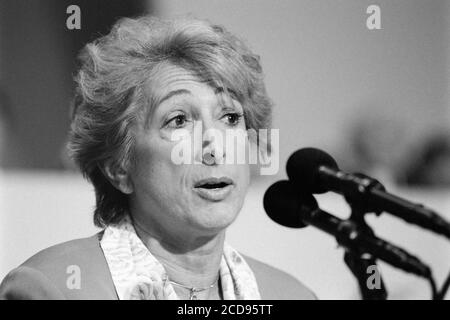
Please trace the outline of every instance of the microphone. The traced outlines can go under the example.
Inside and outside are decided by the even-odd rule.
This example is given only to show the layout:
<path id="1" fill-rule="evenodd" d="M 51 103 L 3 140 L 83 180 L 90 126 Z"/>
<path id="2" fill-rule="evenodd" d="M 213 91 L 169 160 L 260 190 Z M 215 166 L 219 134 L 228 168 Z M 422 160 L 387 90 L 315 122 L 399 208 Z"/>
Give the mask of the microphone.
<path id="1" fill-rule="evenodd" d="M 333 191 L 343 195 L 349 202 L 356 201 L 366 206 L 371 211 L 378 213 L 385 211 L 407 222 L 435 232 L 445 236 L 450 239 L 450 223 L 448 222 L 431 209 L 427 208 L 420 204 L 416 204 L 387 192 L 381 183 L 374 179 L 362 174 L 351 174 L 340 171 L 336 162 L 330 155 L 323 151 L 313 148 L 305 148 L 299 150 L 292 154 L 288 160 L 286 167 L 288 177 L 299 189 L 309 193 L 323 193 L 329 191 Z"/>
<path id="2" fill-rule="evenodd" d="M 282 180 L 275 183 L 268 188 L 264 195 L 263 204 L 266 212 L 271 219 L 281 225 L 293 228 L 301 228 L 307 225 L 311 225 L 335 237 L 338 243 L 348 250 L 361 253 L 367 253 L 392 265 L 403 270 L 428 279 L 431 275 L 431 271 L 429 267 L 422 263 L 419 259 L 400 248 L 372 235 L 366 234 L 360 231 L 355 223 L 350 220 L 342 220 L 320 209 L 314 197 L 310 194 L 298 193 L 292 183 L 286 180 Z"/>

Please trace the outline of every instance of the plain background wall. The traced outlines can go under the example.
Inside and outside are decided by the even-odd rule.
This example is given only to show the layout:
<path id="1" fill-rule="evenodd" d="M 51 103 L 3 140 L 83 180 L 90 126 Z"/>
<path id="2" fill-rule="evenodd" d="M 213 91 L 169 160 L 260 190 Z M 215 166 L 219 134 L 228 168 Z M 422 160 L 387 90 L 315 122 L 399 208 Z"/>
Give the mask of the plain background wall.
<path id="1" fill-rule="evenodd" d="M 274 128 L 280 128 L 281 150 L 279 175 L 256 180 L 250 191 L 241 215 L 229 231 L 229 242 L 243 252 L 293 274 L 314 290 L 320 298 L 357 298 L 357 286 L 342 260 L 342 250 L 338 250 L 332 238 L 312 228 L 292 230 L 277 226 L 266 217 L 262 207 L 262 196 L 267 187 L 275 180 L 284 177 L 284 163 L 292 151 L 307 145 L 324 148 L 340 159 L 347 151 L 347 131 L 354 117 L 368 110 L 407 123 L 407 136 L 398 137 L 398 153 L 421 139 L 427 132 L 450 123 L 449 99 L 450 53 L 450 1 L 439 0 L 431 1 L 407 0 L 387 1 L 341 0 L 299 1 L 249 0 L 165 0 L 159 5 L 160 14 L 171 15 L 190 13 L 223 24 L 230 30 L 243 37 L 261 57 L 266 76 L 267 88 L 276 105 L 274 112 Z M 59 242 L 90 235 L 97 231 L 90 222 L 94 199 L 92 187 L 76 175 L 67 172 L 37 171 L 8 171 L 0 174 L 0 278 L 38 250 Z M 370 221 L 379 235 L 400 245 L 429 262 L 435 271 L 438 282 L 442 283 L 450 265 L 450 251 L 444 239 L 384 216 Z M 45 92 L 46 83 L 39 82 L 43 76 L 54 84 L 71 78 L 60 70 L 69 70 L 71 66 L 65 65 L 57 70 L 40 70 L 33 75 L 40 86 L 24 91 L 21 102 L 30 99 L 29 91 L 40 97 L 50 95 L 54 103 L 48 111 L 42 103 L 42 114 L 33 109 L 29 128 L 47 120 L 54 124 L 41 133 L 50 136 L 67 124 L 66 92 Z M 382 264 L 382 270 L 391 298 L 429 298 L 429 288 L 425 282 Z M 393 185 L 393 191 L 429 205 L 450 218 L 449 190 L 434 191 L 397 190 Z M 27 143 L 34 146 L 24 152 L 29 159 L 44 154 L 54 162 L 50 166 L 59 166 L 58 147 L 37 143 L 39 131 L 26 135 Z M 369 4 L 378 4 L 381 8 L 382 30 L 370 31 L 365 27 L 366 9 Z M 321 207 L 344 217 L 349 211 L 341 199 L 332 195 L 319 197 Z M 32 10 L 29 19 L 19 29 L 24 34 L 43 21 L 34 21 Z M 0 72 L 0 80 L 13 79 L 15 70 L 10 67 L 6 78 L 4 67 Z M 31 70 L 42 61 L 37 58 L 22 66 Z M 26 39 L 32 56 L 33 43 L 39 44 L 39 39 Z M 57 135 L 54 139 L 60 144 L 65 137 Z M 54 43 L 56 52 L 61 55 L 61 46 Z M 7 82 L 17 90 L 21 83 Z M 51 35 L 47 35 L 44 40 L 50 43 Z M 6 57 L 14 59 L 14 55 L 10 53 Z"/>
<path id="2" fill-rule="evenodd" d="M 15 122 L 14 137 L 17 142 L 15 146 L 8 149 L 3 157 L 3 165 L 22 168 L 61 168 L 60 152 L 62 143 L 66 140 L 66 133 L 69 123 L 69 97 L 72 93 L 71 88 L 72 77 L 70 68 L 73 62 L 63 58 L 69 55 L 71 50 L 69 37 L 64 37 L 65 20 L 61 19 L 58 25 L 54 12 L 60 12 L 63 19 L 66 8 L 62 6 L 53 6 L 43 5 L 38 1 L 7 1 L 0 2 L 1 45 L 0 50 L 0 90 L 6 94 L 10 102 Z"/>
<path id="3" fill-rule="evenodd" d="M 447 31 L 446 38 L 447 39 L 443 42 L 447 44 L 446 49 L 447 54 L 446 55 L 446 65 L 447 77 L 446 75 L 447 83 L 447 95 L 446 93 L 447 101 L 447 116 L 446 120 L 450 127 L 450 102 L 449 104 L 450 96 L 450 84 L 449 86 L 450 78 L 450 1 L 445 1 L 446 7 L 444 11 L 445 12 L 446 20 L 445 28 Z"/>
<path id="4" fill-rule="evenodd" d="M 85 43 L 107 32 L 115 20 L 122 15 L 136 15 L 143 11 L 140 6 L 145 7 L 145 0 L 43 0 L 39 1 L 19 0 L 5 0 L 0 2 L 0 92 L 6 95 L 15 121 L 13 136 L 16 141 L 14 147 L 8 147 L 7 151 L 0 155 L 1 165 L 6 168 L 33 169 L 63 169 L 65 164 L 62 153 L 70 121 L 70 106 L 74 88 L 73 76 L 77 66 L 76 56 Z M 70 30 L 65 26 L 68 15 L 66 11 L 69 5 L 79 5 L 81 12 L 81 30 Z"/>

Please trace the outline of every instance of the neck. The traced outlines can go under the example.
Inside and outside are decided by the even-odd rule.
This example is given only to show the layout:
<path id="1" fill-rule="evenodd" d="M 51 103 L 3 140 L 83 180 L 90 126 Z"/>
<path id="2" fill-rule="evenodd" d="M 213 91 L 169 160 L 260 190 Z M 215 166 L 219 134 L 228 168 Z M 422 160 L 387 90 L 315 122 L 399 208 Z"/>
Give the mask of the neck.
<path id="1" fill-rule="evenodd" d="M 181 239 L 178 237 L 171 237 L 169 232 L 156 232 L 150 227 L 135 218 L 133 220 L 137 234 L 148 249 L 164 266 L 170 280 L 187 287 L 204 288 L 211 286 L 218 279 L 223 250 L 225 235 L 225 230 L 213 236 L 209 236 L 191 237 L 187 239 Z M 173 286 L 178 294 L 188 295 L 190 291 L 180 286 Z M 217 285 L 210 290 L 217 290 Z M 209 290 L 205 290 L 204 294 L 208 294 Z"/>

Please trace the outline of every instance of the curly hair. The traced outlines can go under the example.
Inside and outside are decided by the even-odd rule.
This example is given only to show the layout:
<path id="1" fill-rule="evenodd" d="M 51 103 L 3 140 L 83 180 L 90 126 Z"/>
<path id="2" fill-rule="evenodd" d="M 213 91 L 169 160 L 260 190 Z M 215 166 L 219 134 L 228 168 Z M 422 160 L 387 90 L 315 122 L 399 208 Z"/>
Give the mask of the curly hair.
<path id="1" fill-rule="evenodd" d="M 103 173 L 102 169 L 107 161 L 116 166 L 126 168 L 133 163 L 133 148 L 134 142 L 133 127 L 137 125 L 142 112 L 149 114 L 156 102 L 154 98 L 146 96 L 144 88 L 163 62 L 187 69 L 201 79 L 220 86 L 232 92 L 243 107 L 246 127 L 258 130 L 270 127 L 272 104 L 266 92 L 259 57 L 251 52 L 244 42 L 220 26 L 207 21 L 189 18 L 163 19 L 152 16 L 143 16 L 136 18 L 123 18 L 116 22 L 110 33 L 86 45 L 79 55 L 80 67 L 75 77 L 76 87 L 68 145 L 69 154 L 78 166 L 83 174 L 94 186 L 96 195 L 96 205 L 94 213 L 94 222 L 96 226 L 102 227 L 119 222 L 128 211 L 128 197 L 112 185 Z"/>

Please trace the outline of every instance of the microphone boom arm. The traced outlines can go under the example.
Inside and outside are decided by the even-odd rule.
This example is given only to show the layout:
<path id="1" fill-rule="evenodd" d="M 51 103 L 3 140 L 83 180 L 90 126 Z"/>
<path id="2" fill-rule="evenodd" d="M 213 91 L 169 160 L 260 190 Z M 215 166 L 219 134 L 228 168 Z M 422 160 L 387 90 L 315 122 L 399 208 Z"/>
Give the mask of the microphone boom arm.
<path id="1" fill-rule="evenodd" d="M 369 235 L 365 233 L 358 227 L 356 223 L 350 220 L 342 220 L 327 213 L 318 208 L 314 209 L 306 207 L 303 211 L 303 220 L 308 224 L 313 225 L 326 232 L 334 235 L 338 243 L 347 250 L 355 252 L 369 253 L 375 257 L 403 270 L 428 279 L 431 275 L 431 271 L 429 267 L 423 264 L 419 259 L 400 248 L 391 244 L 386 241 L 376 237 L 375 235 Z"/>

